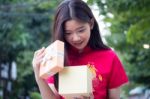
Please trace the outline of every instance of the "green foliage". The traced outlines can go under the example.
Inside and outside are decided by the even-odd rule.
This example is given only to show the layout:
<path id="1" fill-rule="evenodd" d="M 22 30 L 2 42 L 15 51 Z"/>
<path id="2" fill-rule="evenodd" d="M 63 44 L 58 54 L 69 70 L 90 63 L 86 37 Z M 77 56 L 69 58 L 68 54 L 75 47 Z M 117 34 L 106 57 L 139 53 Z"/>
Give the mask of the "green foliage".
<path id="1" fill-rule="evenodd" d="M 129 76 L 130 81 L 133 81 L 134 83 L 143 84 L 148 86 L 150 85 L 149 81 L 150 75 L 149 71 L 150 69 L 149 63 L 150 65 L 150 49 L 146 49 L 142 47 L 144 46 L 142 45 L 147 44 L 150 46 L 150 20 L 149 16 L 150 16 L 149 10 L 150 12 L 150 0 L 115 0 L 117 1 L 111 0 L 88 0 L 89 3 L 92 4 L 94 3 L 97 4 L 100 10 L 100 15 L 104 15 L 105 17 L 104 21 L 107 22 L 111 23 L 111 25 L 109 28 L 112 34 L 106 37 L 108 45 L 109 45 L 119 52 L 121 58 Z M 114 16 L 112 17 L 109 16 L 110 12 Z"/>
<path id="2" fill-rule="evenodd" d="M 30 92 L 31 99 L 41 99 L 41 95 L 37 92 L 32 92 L 31 94 Z"/>
<path id="3" fill-rule="evenodd" d="M 0 63 L 10 62 L 15 61 L 17 64 L 17 80 L 13 81 L 13 91 L 11 92 L 9 97 L 13 97 L 10 99 L 14 99 L 19 98 L 24 99 L 26 95 L 27 96 L 29 96 L 30 92 L 37 91 L 38 91 L 37 85 L 36 85 L 32 67 L 32 60 L 35 49 L 36 50 L 44 46 L 46 46 L 50 43 L 51 39 L 51 32 L 55 10 L 60 0 L 28 0 L 24 1 L 20 0 L 1 0 L 0 3 L 0 42 L 1 40 L 0 47 Z M 36 93 L 32 93 L 34 94 L 31 94 L 32 99 L 39 99 L 36 97 L 38 97 Z"/>
<path id="4" fill-rule="evenodd" d="M 145 18 L 147 19 L 143 19 L 135 24 L 131 25 L 128 31 L 127 36 L 127 41 L 132 44 L 134 44 L 138 42 L 140 43 L 142 39 L 142 42 L 145 43 L 143 41 L 145 41 L 146 44 L 147 40 L 146 42 L 145 39 L 148 40 L 149 38 L 147 37 L 150 37 L 150 27 L 149 29 L 150 24 L 149 21 L 150 23 L 150 18 Z"/>

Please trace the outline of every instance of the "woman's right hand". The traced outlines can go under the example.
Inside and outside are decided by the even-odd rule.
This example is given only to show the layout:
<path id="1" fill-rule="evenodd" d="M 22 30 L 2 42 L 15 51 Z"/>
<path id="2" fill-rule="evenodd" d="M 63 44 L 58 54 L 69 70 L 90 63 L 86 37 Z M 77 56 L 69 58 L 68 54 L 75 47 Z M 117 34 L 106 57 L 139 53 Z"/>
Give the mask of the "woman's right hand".
<path id="1" fill-rule="evenodd" d="M 44 56 L 45 56 L 45 49 L 43 46 L 43 48 L 36 51 L 35 50 L 34 56 L 32 62 L 34 72 L 36 81 L 38 85 L 42 98 L 43 99 L 50 99 L 48 98 L 55 99 L 60 99 L 60 97 L 56 92 L 55 94 L 49 86 L 48 85 L 46 81 L 45 83 L 45 80 L 39 77 L 40 65 L 42 61 Z"/>
<path id="2" fill-rule="evenodd" d="M 35 50 L 34 56 L 32 62 L 34 72 L 36 81 L 38 81 L 40 79 L 39 75 L 40 65 L 42 61 L 45 54 L 45 48 L 44 47 L 40 49 L 36 51 Z"/>

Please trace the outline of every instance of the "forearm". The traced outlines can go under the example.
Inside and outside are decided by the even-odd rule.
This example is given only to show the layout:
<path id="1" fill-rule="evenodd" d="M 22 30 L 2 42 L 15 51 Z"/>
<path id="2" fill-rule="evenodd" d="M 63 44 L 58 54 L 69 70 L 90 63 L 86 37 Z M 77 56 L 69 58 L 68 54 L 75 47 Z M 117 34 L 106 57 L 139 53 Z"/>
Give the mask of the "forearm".
<path id="1" fill-rule="evenodd" d="M 59 95 L 55 94 L 44 80 L 38 80 L 37 83 L 39 87 L 40 93 L 41 93 L 42 99 L 59 99 Z"/>
<path id="2" fill-rule="evenodd" d="M 119 88 L 109 89 L 109 99 L 120 99 L 120 88 L 118 87 Z"/>

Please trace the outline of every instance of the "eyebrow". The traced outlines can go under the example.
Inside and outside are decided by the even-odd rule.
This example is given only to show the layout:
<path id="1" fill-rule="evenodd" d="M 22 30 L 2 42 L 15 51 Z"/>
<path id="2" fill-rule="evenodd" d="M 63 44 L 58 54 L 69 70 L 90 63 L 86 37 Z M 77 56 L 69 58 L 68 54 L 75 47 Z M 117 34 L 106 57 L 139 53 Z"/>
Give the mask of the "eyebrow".
<path id="1" fill-rule="evenodd" d="M 81 26 L 76 29 L 75 30 L 83 29 L 85 26 Z M 69 30 L 64 30 L 67 31 L 71 31 Z"/>

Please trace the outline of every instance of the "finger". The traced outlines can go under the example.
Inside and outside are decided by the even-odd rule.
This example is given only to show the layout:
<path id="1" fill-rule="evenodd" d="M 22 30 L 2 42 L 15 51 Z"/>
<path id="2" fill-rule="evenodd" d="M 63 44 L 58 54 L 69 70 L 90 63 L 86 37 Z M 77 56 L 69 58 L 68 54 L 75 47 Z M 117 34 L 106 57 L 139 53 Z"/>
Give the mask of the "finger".
<path id="1" fill-rule="evenodd" d="M 38 55 L 34 56 L 32 63 L 32 64 L 36 65 L 34 64 L 39 64 L 43 59 L 44 55 L 45 57 L 45 52 L 42 53 Z"/>
<path id="2" fill-rule="evenodd" d="M 44 55 L 45 57 L 45 52 L 41 53 L 40 54 L 35 56 L 33 60 L 36 60 L 34 61 L 39 62 L 40 59 L 43 59 Z"/>
<path id="3" fill-rule="evenodd" d="M 43 52 L 37 56 L 39 57 L 37 58 L 43 58 L 45 56 L 45 52 Z"/>
<path id="4" fill-rule="evenodd" d="M 43 58 L 36 58 L 38 59 L 34 59 L 32 62 L 34 68 L 37 67 L 39 67 L 41 62 L 43 61 Z"/>
<path id="5" fill-rule="evenodd" d="M 40 58 L 38 61 L 39 65 L 43 60 L 43 58 Z"/>
<path id="6" fill-rule="evenodd" d="M 37 54 L 40 54 L 44 52 L 45 48 L 43 48 L 45 47 L 41 48 Z"/>
<path id="7" fill-rule="evenodd" d="M 36 51 L 35 50 L 34 56 L 36 56 L 42 53 L 45 49 L 45 47 L 44 47 L 40 49 Z"/>

